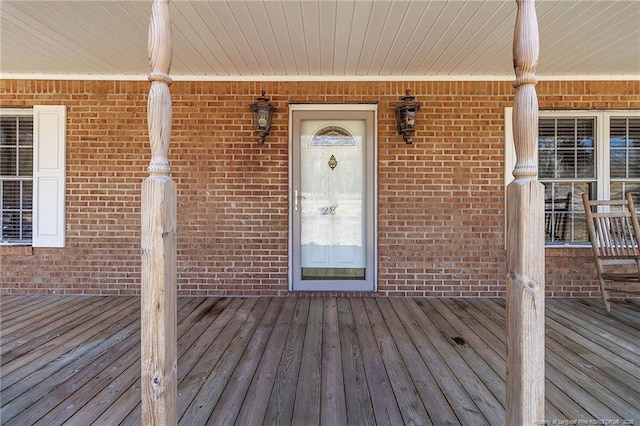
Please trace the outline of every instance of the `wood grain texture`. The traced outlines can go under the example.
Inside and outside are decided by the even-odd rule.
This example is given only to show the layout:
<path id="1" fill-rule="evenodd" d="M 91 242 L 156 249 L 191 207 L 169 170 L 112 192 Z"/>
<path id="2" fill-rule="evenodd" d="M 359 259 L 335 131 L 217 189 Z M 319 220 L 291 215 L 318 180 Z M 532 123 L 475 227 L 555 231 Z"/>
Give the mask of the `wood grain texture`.
<path id="1" fill-rule="evenodd" d="M 360 352 L 358 338 L 353 317 L 348 299 L 340 298 L 338 301 L 338 312 L 340 332 L 340 343 L 342 351 L 343 381 L 346 390 L 345 395 L 348 419 L 357 419 L 360 424 L 375 424 L 375 418 L 365 371 L 362 356 Z"/>
<path id="2" fill-rule="evenodd" d="M 587 193 L 582 194 L 583 203 L 587 226 L 599 282 L 602 299 L 607 312 L 611 312 L 611 304 L 609 292 L 640 295 L 634 288 L 640 284 L 640 249 L 636 243 L 640 237 L 640 228 L 633 199 L 632 192 L 626 192 L 624 200 L 590 200 Z"/>
<path id="3" fill-rule="evenodd" d="M 292 298 L 286 298 L 279 315 L 265 347 L 269 349 L 260 357 L 260 362 L 254 375 L 253 380 L 246 394 L 245 400 L 252 402 L 249 404 L 243 404 L 236 420 L 237 424 L 259 424 L 263 422 L 268 405 L 269 399 L 264 396 L 270 395 L 274 385 L 279 364 L 287 340 L 287 336 L 291 323 L 296 305 L 296 299 Z"/>
<path id="4" fill-rule="evenodd" d="M 324 300 L 323 331 L 322 342 L 321 381 L 321 414 L 320 419 L 322 425 L 332 426 L 339 424 L 348 424 L 345 394 L 345 385 L 343 379 L 342 350 L 340 340 L 337 298 L 329 298 Z"/>
<path id="5" fill-rule="evenodd" d="M 170 140 L 172 114 L 169 87 L 171 80 L 169 76 L 171 61 L 171 28 L 168 0 L 154 0 L 152 4 L 149 30 L 148 47 L 151 70 L 149 76 L 151 83 L 149 94 L 147 115 L 151 152 L 151 159 L 148 169 L 150 176 L 142 183 L 141 276 L 141 328 L 142 332 L 141 361 L 142 423 L 146 425 L 168 425 L 177 423 L 177 345 L 176 266 L 176 187 L 170 176 L 170 166 L 167 158 Z"/>
<path id="6" fill-rule="evenodd" d="M 186 297 L 177 299 L 179 424 L 292 424 L 294 418 L 308 418 L 313 425 L 338 419 L 336 424 L 405 424 L 404 418 L 419 424 L 506 424 L 506 334 L 505 301 L 501 299 L 477 299 L 327 298 L 311 303 L 311 298 L 233 298 L 211 299 Z M 50 313 L 56 318 L 63 306 L 75 306 L 86 312 L 84 323 L 70 317 L 68 325 L 55 321 L 49 348 L 58 348 L 50 354 L 40 352 L 19 329 L 2 336 L 0 342 L 22 334 L 26 353 L 10 362 L 28 358 L 7 375 L 0 369 L 0 414 L 3 425 L 108 424 L 141 425 L 141 404 L 139 299 L 130 297 L 78 298 L 57 295 L 58 307 Z M 608 315 L 599 300 L 549 299 L 546 304 L 546 421 L 583 421 L 607 418 L 640 422 L 636 407 L 640 394 L 640 305 L 633 301 L 620 301 L 613 315 Z M 10 304 L 0 315 L 15 316 Z M 43 325 L 47 316 L 38 316 Z M 31 329 L 28 319 L 23 326 Z"/>
<path id="7" fill-rule="evenodd" d="M 507 363 L 506 421 L 510 425 L 533 424 L 544 419 L 544 369 L 545 365 L 544 338 L 544 203 L 545 199 L 544 186 L 537 181 L 538 102 L 535 87 L 537 80 L 535 73 L 537 67 L 539 47 L 537 19 L 534 0 L 517 0 L 517 14 L 514 32 L 513 56 L 516 79 L 513 84 L 516 90 L 513 109 L 513 132 L 517 159 L 513 175 L 515 179 L 507 188 Z"/>
<path id="8" fill-rule="evenodd" d="M 310 300 L 302 298 L 297 301 L 289 329 L 276 374 L 272 391 L 269 400 L 263 423 L 271 425 L 278 424 L 291 424 L 295 400 L 305 335 L 309 314 Z"/>
<path id="9" fill-rule="evenodd" d="M 395 399 L 389 375 L 386 371 L 384 361 L 371 325 L 371 320 L 366 311 L 364 303 L 362 299 L 351 299 L 351 307 L 352 315 L 356 328 L 356 332 L 358 336 L 361 356 L 369 387 L 369 389 L 375 389 L 375 392 L 371 392 L 371 399 L 377 424 L 403 424 L 403 417 L 398 404 Z"/>
<path id="10" fill-rule="evenodd" d="M 171 25 L 169 11 L 169 0 L 153 0 L 151 14 L 148 39 L 148 47 L 151 70 L 149 76 L 151 84 L 148 102 L 148 125 L 152 156 L 148 171 L 152 174 L 168 175 L 170 169 L 168 159 L 168 153 L 170 141 L 172 111 L 169 87 L 171 83 L 170 72 L 172 52 Z"/>
<path id="11" fill-rule="evenodd" d="M 171 424 L 175 422 L 176 410 L 177 370 L 176 335 L 176 227 L 176 188 L 174 182 L 169 179 L 148 178 L 142 184 L 142 213 L 142 267 L 141 271 L 142 285 L 141 291 L 142 365 L 143 424 Z"/>

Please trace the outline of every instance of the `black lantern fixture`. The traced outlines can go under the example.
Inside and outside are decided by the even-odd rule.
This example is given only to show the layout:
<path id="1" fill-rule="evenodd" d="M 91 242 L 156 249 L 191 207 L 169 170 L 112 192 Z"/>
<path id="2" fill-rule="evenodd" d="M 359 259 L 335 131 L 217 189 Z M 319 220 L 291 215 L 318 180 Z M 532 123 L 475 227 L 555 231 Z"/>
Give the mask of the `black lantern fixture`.
<path id="1" fill-rule="evenodd" d="M 253 113 L 253 120 L 254 130 L 259 134 L 258 142 L 261 146 L 263 144 L 266 136 L 269 135 L 271 126 L 273 113 L 275 109 L 271 104 L 269 99 L 264 96 L 266 92 L 262 89 L 261 96 L 257 98 L 255 102 L 250 105 L 250 107 Z"/>
<path id="2" fill-rule="evenodd" d="M 401 98 L 401 102 L 396 107 L 396 118 L 398 133 L 402 135 L 407 144 L 412 144 L 412 136 L 415 131 L 415 127 L 417 111 L 420 109 L 420 105 L 410 93 L 408 88 L 405 95 Z"/>

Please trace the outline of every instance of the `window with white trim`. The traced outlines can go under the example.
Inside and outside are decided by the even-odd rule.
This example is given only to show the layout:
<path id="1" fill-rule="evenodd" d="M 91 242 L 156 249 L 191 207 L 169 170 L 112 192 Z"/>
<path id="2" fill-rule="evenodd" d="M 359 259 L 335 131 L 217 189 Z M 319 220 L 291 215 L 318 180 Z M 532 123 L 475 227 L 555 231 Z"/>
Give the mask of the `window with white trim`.
<path id="1" fill-rule="evenodd" d="M 632 192 L 634 199 L 640 201 L 640 111 L 611 111 L 540 111 L 538 131 L 538 180 L 545 185 L 545 241 L 547 246 L 579 245 L 588 244 L 588 235 L 582 202 L 582 193 L 588 193 L 591 199 L 623 199 L 626 192 Z M 513 137 L 507 128 L 506 173 L 510 179 L 515 162 L 512 151 Z M 510 118 L 505 120 L 505 125 L 510 125 Z M 511 108 L 507 108 L 506 114 L 511 114 Z"/>
<path id="2" fill-rule="evenodd" d="M 66 108 L 62 106 L 35 106 L 28 109 L 0 108 L 0 211 L 2 218 L 2 230 L 0 244 L 9 245 L 31 245 L 35 247 L 65 247 L 65 172 Z"/>
<path id="3" fill-rule="evenodd" d="M 3 114 L 0 118 L 0 207 L 2 214 L 2 243 L 31 244 L 32 236 L 33 162 L 33 115 L 32 110 L 16 110 L 11 113 Z"/>

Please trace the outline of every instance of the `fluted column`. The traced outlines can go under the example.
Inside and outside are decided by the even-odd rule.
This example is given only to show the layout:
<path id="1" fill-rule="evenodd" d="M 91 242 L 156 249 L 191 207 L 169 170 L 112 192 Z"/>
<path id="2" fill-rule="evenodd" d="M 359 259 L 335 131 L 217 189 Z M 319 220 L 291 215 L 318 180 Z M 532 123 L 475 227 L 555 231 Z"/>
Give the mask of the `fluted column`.
<path id="1" fill-rule="evenodd" d="M 513 175 L 515 180 L 507 186 L 507 383 L 506 395 L 507 401 L 506 424 L 511 425 L 531 425 L 544 419 L 544 387 L 545 383 L 544 360 L 545 340 L 544 325 L 544 284 L 545 262 L 544 235 L 544 187 L 537 179 L 538 104 L 536 90 L 537 79 L 535 73 L 537 66 L 539 47 L 538 27 L 534 0 L 516 0 L 518 5 L 513 44 L 513 56 L 516 79 L 513 84 L 515 91 L 513 110 L 513 132 L 517 159 Z"/>
<path id="2" fill-rule="evenodd" d="M 175 425 L 177 421 L 177 379 L 176 230 L 176 186 L 170 175 L 170 165 L 168 159 L 172 115 L 170 90 L 171 79 L 169 75 L 171 63 L 171 29 L 169 13 L 169 0 L 153 0 L 149 30 L 148 47 L 151 71 L 149 75 L 150 85 L 147 116 L 151 153 L 151 158 L 148 168 L 149 175 L 142 184 L 141 252 L 142 256 L 141 279 L 141 375 L 142 425 Z"/>

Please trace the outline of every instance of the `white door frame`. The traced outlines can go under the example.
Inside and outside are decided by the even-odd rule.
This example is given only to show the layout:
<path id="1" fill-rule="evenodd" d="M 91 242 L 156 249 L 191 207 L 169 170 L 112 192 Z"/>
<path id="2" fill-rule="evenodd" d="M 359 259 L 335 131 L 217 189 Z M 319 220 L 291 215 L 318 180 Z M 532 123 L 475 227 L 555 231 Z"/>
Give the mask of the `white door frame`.
<path id="1" fill-rule="evenodd" d="M 367 221 L 372 225 L 367 227 L 367 251 L 371 250 L 371 260 L 367 265 L 367 281 L 371 280 L 371 287 L 364 291 L 377 291 L 377 265 L 378 261 L 377 254 L 377 116 L 378 104 L 289 104 L 289 210 L 288 283 L 288 291 L 299 291 L 294 289 L 294 223 L 294 151 L 293 147 L 294 141 L 294 112 L 303 111 L 320 112 L 319 119 L 322 112 L 373 112 L 373 132 L 371 145 L 367 145 L 367 150 L 372 156 L 367 155 L 367 195 L 372 201 L 368 203 Z M 363 291 L 328 286 L 324 291 Z"/>

